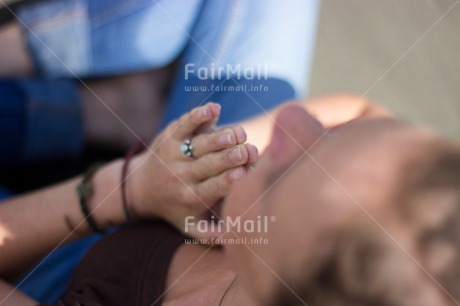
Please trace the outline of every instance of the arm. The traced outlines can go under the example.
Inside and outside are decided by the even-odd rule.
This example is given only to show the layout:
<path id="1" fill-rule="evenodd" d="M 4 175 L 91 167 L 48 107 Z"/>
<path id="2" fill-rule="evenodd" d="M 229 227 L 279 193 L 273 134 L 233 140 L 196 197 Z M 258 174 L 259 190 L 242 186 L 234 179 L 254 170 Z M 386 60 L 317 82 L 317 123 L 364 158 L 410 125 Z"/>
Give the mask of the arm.
<path id="1" fill-rule="evenodd" d="M 0 258 L 0 272 L 2 276 L 9 277 L 17 275 L 21 268 L 30 265 L 50 250 L 60 244 L 86 236 L 91 233 L 80 210 L 78 197 L 75 191 L 77 184 L 81 181 L 81 177 L 77 177 L 66 182 L 35 192 L 9 200 L 0 205 L 0 242 L 1 247 Z M 120 176 L 121 172 L 122 161 L 115 161 L 97 171 L 92 179 L 92 183 L 94 187 L 94 193 L 89 202 L 94 213 L 94 218 L 98 224 L 105 225 L 110 222 L 116 225 L 121 224 L 124 220 L 121 202 L 121 195 L 118 189 L 121 180 Z"/>
<path id="2" fill-rule="evenodd" d="M 357 118 L 371 117 L 392 116 L 390 112 L 385 109 L 381 106 L 362 97 L 351 95 L 343 94 L 341 95 L 334 95 L 326 96 L 309 100 L 297 101 L 291 101 L 292 103 L 299 104 L 315 117 L 327 128 L 335 126 Z M 258 147 L 259 151 L 263 151 L 268 143 L 272 127 L 280 107 L 241 123 L 248 135 L 248 141 Z"/>
<path id="3" fill-rule="evenodd" d="M 248 144 L 243 144 L 247 138 L 242 128 L 234 127 L 219 131 L 200 134 L 192 138 L 195 158 L 186 157 L 179 149 L 184 139 L 215 122 L 219 115 L 220 109 L 218 105 L 211 103 L 193 110 L 168 126 L 150 145 L 149 149 L 135 157 L 130 164 L 126 184 L 129 205 L 141 218 L 161 217 L 183 231 L 185 215 L 200 216 L 217 201 L 226 195 L 235 179 L 234 172 L 243 173 L 245 164 L 257 158 L 255 148 Z M 0 277 L 11 278 L 40 257 L 61 244 L 87 235 L 91 232 L 80 210 L 78 198 L 75 189 L 83 177 L 77 177 L 66 182 L 7 201 L 0 205 Z M 90 181 L 95 192 L 88 200 L 88 205 L 94 219 L 100 227 L 123 224 L 125 220 L 120 189 L 122 160 L 116 160 L 97 171 Z M 237 148 L 241 153 L 241 157 L 234 159 L 232 154 Z M 0 290 L 6 290 L 5 283 L 0 283 Z"/>
<path id="4" fill-rule="evenodd" d="M 61 244 L 87 235 L 91 233 L 84 220 L 80 210 L 75 188 L 82 177 L 78 177 L 71 180 L 52 187 L 13 199 L 0 204 L 0 274 L 2 278 L 11 279 L 24 271 L 28 267 L 48 252 Z M 91 204 L 101 204 L 94 213 L 95 219 L 102 224 L 109 221 L 119 224 L 124 221 L 121 209 L 120 192 L 111 192 L 118 187 L 121 170 L 121 161 L 116 161 L 106 166 L 96 173 L 92 181 L 95 191 L 94 195 L 91 199 Z M 0 280 L 0 301 L 5 300 L 1 305 L 36 305 L 37 303 L 4 281 Z M 66 219 L 75 227 L 76 231 L 71 231 L 66 223 Z"/>

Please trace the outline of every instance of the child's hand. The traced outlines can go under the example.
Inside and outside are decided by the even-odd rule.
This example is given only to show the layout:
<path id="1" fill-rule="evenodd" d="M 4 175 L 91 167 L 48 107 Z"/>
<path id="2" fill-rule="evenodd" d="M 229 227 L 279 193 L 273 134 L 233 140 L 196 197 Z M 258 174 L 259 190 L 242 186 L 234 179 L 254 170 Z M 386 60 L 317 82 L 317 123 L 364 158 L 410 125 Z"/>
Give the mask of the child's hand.
<path id="1" fill-rule="evenodd" d="M 128 200 L 135 213 L 144 217 L 161 217 L 184 232 L 184 219 L 188 216 L 201 216 L 220 199 L 227 195 L 233 183 L 238 180 L 246 174 L 246 165 L 255 161 L 258 156 L 257 150 L 253 145 L 245 144 L 246 134 L 242 128 L 238 126 L 227 127 L 219 130 L 213 128 L 220 114 L 220 105 L 213 103 L 209 103 L 204 106 L 196 108 L 170 124 L 166 129 L 159 134 L 146 151 L 134 159 L 130 166 L 131 171 L 138 167 L 132 178 L 127 180 L 128 190 Z M 192 156 L 187 156 L 180 148 L 187 149 L 184 143 L 186 139 L 190 139 Z"/>

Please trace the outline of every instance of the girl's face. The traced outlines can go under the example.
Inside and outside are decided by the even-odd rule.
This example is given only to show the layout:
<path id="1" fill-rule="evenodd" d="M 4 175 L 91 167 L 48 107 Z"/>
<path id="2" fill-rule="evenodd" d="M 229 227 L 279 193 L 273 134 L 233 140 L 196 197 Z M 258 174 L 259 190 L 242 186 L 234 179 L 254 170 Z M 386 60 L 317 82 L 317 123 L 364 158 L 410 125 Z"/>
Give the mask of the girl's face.
<path id="1" fill-rule="evenodd" d="M 380 224 L 391 224 L 391 229 L 407 249 L 413 250 L 410 232 L 403 223 L 393 218 L 390 206 L 401 185 L 406 166 L 428 151 L 427 144 L 433 143 L 437 136 L 394 119 L 358 119 L 326 131 L 317 120 L 299 107 L 288 105 L 278 115 L 270 143 L 265 152 L 260 158 L 253 172 L 235 186 L 225 202 L 223 209 L 223 220 L 232 220 L 232 231 L 223 238 L 236 239 L 231 243 L 224 243 L 225 252 L 240 276 L 242 283 L 255 300 L 267 304 L 264 299 L 273 295 L 273 290 L 285 281 L 279 275 L 290 275 L 291 279 L 303 279 L 314 273 L 319 264 L 333 248 L 339 232 L 357 218 L 370 218 Z M 240 218 L 240 223 L 234 222 Z"/>

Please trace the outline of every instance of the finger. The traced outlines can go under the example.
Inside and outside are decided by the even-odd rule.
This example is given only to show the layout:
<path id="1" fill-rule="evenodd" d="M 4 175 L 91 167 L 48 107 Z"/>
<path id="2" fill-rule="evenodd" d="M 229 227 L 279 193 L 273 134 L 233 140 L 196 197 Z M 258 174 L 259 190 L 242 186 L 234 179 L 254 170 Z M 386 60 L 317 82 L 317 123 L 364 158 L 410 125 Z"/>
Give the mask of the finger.
<path id="1" fill-rule="evenodd" d="M 218 115 L 213 117 L 213 119 L 202 124 L 195 130 L 194 134 L 203 134 L 213 132 L 217 130 L 216 125 L 219 119 L 220 113 L 220 107 L 219 109 L 219 113 Z"/>
<path id="2" fill-rule="evenodd" d="M 248 159 L 248 163 L 254 163 L 258 160 L 259 154 L 258 156 L 258 151 L 257 147 L 251 144 L 245 144 L 248 151 L 249 156 Z"/>
<path id="3" fill-rule="evenodd" d="M 203 202 L 210 206 L 212 205 L 209 216 L 219 215 L 219 208 L 214 205 L 213 204 L 228 195 L 232 185 L 237 181 L 243 178 L 247 173 L 247 168 L 244 166 L 240 166 L 226 171 L 217 176 L 212 177 L 194 186 L 194 192 L 201 200 Z M 190 219 L 186 222 L 184 230 L 187 234 L 193 237 L 201 239 L 199 243 L 208 244 L 215 244 L 218 240 L 225 233 L 225 229 L 217 227 L 215 221 L 218 217 L 213 220 L 202 216 L 206 214 L 201 214 L 201 217 L 193 218 L 192 223 Z"/>
<path id="4" fill-rule="evenodd" d="M 239 125 L 235 125 L 231 126 L 232 125 L 228 125 L 224 126 L 215 127 L 214 132 L 218 132 L 224 130 L 228 128 L 237 128 L 237 132 L 239 132 L 236 134 L 238 141 L 238 143 L 242 143 L 246 142 L 247 138 L 247 136 L 246 132 L 243 127 Z"/>
<path id="5" fill-rule="evenodd" d="M 217 132 L 206 134 L 201 134 L 194 137 L 191 141 L 193 148 L 193 155 L 195 158 L 199 158 L 206 154 L 213 152 L 222 150 L 240 144 L 244 143 L 246 140 L 246 134 L 242 127 L 238 126 L 233 127 L 228 127 Z"/>
<path id="6" fill-rule="evenodd" d="M 220 199 L 228 195 L 232 185 L 237 181 L 244 177 L 247 173 L 245 166 L 240 166 L 235 168 L 228 170 L 216 176 L 211 177 L 199 183 L 194 186 L 194 190 L 203 202 L 207 203 L 211 205 L 215 203 Z"/>
<path id="7" fill-rule="evenodd" d="M 173 130 L 172 133 L 173 137 L 179 140 L 183 140 L 188 137 L 195 133 L 198 128 L 204 124 L 213 124 L 218 118 L 220 114 L 220 105 L 215 103 L 207 103 L 206 105 L 199 107 L 195 108 L 189 112 L 185 114 L 180 118 L 169 126 Z"/>
<path id="8" fill-rule="evenodd" d="M 196 181 L 201 181 L 213 176 L 217 175 L 229 169 L 246 164 L 249 158 L 249 153 L 246 144 L 241 144 L 230 148 L 220 151 L 207 154 L 196 160 L 189 163 L 187 171 L 190 171 L 189 179 Z"/>

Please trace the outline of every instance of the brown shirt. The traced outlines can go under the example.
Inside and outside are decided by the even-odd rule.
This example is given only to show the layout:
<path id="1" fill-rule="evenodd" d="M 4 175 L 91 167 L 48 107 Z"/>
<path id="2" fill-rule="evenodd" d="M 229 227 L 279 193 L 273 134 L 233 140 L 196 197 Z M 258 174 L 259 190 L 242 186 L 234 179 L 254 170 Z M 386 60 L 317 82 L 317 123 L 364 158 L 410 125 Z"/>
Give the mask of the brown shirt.
<path id="1" fill-rule="evenodd" d="M 115 306 L 138 305 L 161 305 L 169 265 L 176 250 L 184 241 L 184 237 L 170 226 L 162 222 L 151 222 L 126 227 L 104 238 L 92 248 L 79 265 L 76 270 L 69 288 L 57 305 L 84 305 L 88 306 L 105 305 Z"/>

